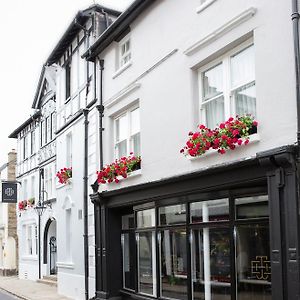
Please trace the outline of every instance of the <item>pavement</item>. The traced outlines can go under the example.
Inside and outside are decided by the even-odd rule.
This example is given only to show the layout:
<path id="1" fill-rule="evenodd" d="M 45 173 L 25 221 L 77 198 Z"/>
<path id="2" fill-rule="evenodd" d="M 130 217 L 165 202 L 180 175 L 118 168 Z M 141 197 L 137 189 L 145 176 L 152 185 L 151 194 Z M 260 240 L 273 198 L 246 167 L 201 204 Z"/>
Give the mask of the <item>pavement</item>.
<path id="1" fill-rule="evenodd" d="M 48 285 L 43 283 L 38 283 L 34 281 L 18 279 L 19 278 L 14 276 L 8 277 L 4 277 L 0 276 L 0 289 L 20 298 L 24 300 L 73 300 L 63 296 L 58 295 L 57 291 L 57 287 Z"/>

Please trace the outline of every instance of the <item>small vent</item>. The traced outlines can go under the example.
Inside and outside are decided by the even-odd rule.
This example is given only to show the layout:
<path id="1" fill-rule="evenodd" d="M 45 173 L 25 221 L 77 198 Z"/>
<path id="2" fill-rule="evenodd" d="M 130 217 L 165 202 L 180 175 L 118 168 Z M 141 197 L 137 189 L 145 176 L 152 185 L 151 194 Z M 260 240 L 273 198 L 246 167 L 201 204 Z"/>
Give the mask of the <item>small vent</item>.
<path id="1" fill-rule="evenodd" d="M 82 220 L 83 214 L 82 209 L 79 209 L 78 212 L 78 219 L 81 220 Z"/>
<path id="2" fill-rule="evenodd" d="M 26 271 L 25 270 L 24 275 L 25 279 L 28 279 L 28 272 Z"/>

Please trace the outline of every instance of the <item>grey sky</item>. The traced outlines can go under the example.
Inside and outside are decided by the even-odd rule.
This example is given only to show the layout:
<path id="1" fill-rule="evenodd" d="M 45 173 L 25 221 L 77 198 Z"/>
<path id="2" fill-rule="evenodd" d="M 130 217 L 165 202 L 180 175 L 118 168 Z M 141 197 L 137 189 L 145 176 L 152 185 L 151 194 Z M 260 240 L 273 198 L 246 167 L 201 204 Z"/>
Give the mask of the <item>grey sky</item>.
<path id="1" fill-rule="evenodd" d="M 42 66 L 45 61 L 75 15 L 78 11 L 86 8 L 94 3 L 94 0 L 12 0 L 0 1 L 0 11 L 2 12 L 0 20 L 0 34 L 1 38 L 0 57 L 0 129 L 0 165 L 6 161 L 8 151 L 16 147 L 16 142 L 7 138 L 9 134 L 29 117 L 32 113 L 31 106 Z M 124 10 L 133 0 L 100 0 L 95 2 L 98 3 L 115 9 Z"/>

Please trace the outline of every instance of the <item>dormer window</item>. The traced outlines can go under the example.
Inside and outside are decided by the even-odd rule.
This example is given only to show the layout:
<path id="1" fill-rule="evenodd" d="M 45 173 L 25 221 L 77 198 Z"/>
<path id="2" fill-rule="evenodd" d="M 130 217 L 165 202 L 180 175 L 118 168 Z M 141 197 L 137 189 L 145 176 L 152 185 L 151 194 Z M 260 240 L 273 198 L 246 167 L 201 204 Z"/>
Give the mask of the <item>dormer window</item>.
<path id="1" fill-rule="evenodd" d="M 131 58 L 131 50 L 130 37 L 128 36 L 127 35 L 124 39 L 119 42 L 119 66 L 120 68 L 126 64 L 130 62 Z"/>

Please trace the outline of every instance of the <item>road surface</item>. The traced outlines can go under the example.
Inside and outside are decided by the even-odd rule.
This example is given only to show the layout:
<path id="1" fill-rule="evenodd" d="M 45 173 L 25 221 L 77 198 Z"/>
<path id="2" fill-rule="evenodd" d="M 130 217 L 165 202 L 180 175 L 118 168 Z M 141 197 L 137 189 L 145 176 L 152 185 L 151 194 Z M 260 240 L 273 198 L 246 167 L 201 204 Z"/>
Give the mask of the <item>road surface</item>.
<path id="1" fill-rule="evenodd" d="M 3 300 L 16 300 L 21 298 L 18 298 L 5 292 L 1 290 L 0 291 L 0 299 Z"/>

